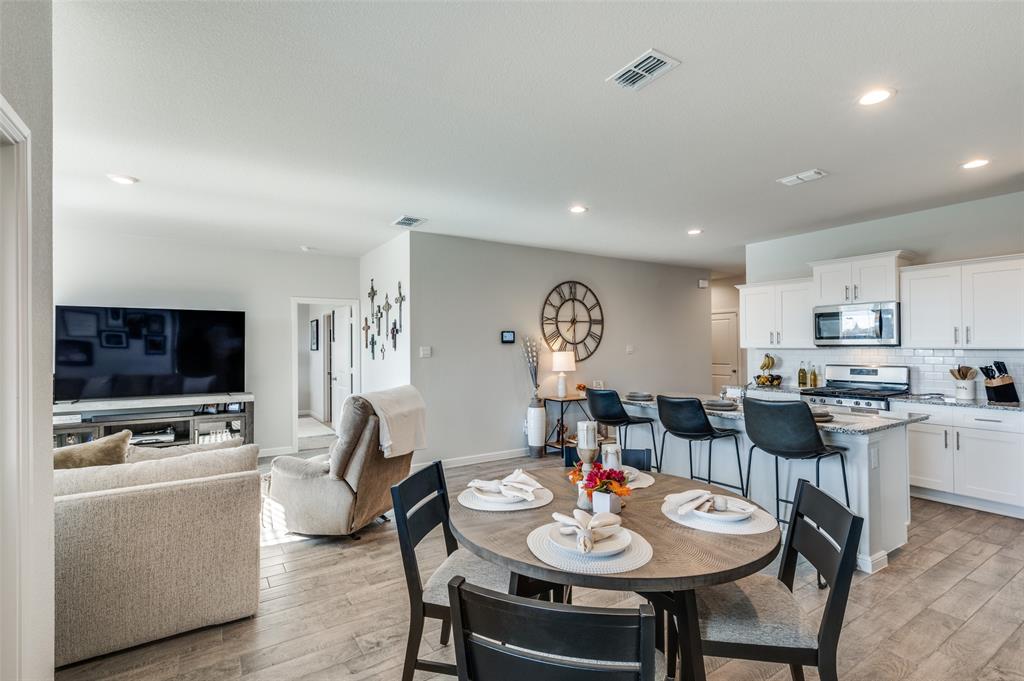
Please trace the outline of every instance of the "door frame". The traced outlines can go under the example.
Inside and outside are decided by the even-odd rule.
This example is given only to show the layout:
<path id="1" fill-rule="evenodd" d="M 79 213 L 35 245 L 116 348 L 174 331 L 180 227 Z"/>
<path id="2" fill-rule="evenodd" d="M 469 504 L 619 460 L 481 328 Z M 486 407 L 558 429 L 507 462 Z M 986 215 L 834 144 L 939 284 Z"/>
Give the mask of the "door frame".
<path id="1" fill-rule="evenodd" d="M 292 392 L 291 419 L 291 453 L 298 453 L 298 416 L 299 408 L 298 385 L 298 309 L 299 305 L 327 305 L 333 308 L 341 306 L 352 306 L 358 319 L 360 311 L 360 303 L 359 299 L 335 298 L 301 297 L 292 296 L 291 301 L 291 388 Z M 361 390 L 361 353 L 355 353 L 355 392 Z M 323 348 L 323 333 L 321 333 L 321 348 Z"/>
<path id="2" fill-rule="evenodd" d="M 4 147 L 0 154 L 0 173 L 13 179 L 0 182 L 0 678 L 26 678 L 39 675 L 41 669 L 53 667 L 53 530 L 52 459 L 47 456 L 43 432 L 35 432 L 35 423 L 44 417 L 34 412 L 33 370 L 39 351 L 36 346 L 53 340 L 33 338 L 33 314 L 37 306 L 32 286 L 32 268 L 31 131 L 0 94 L 0 140 Z M 50 598 L 41 600 L 40 593 L 50 593 Z"/>

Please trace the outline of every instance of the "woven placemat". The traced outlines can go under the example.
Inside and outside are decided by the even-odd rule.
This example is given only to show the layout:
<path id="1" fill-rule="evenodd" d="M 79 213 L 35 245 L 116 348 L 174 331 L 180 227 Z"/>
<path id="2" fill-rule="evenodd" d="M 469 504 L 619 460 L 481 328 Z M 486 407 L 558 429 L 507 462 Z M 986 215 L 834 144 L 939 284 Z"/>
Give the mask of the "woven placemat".
<path id="1" fill-rule="evenodd" d="M 632 537 L 630 544 L 623 552 L 614 556 L 599 558 L 590 557 L 585 554 L 572 554 L 554 545 L 549 537 L 550 528 L 559 524 L 550 523 L 534 529 L 527 537 L 527 543 L 532 553 L 541 561 L 563 571 L 582 574 L 613 574 L 632 571 L 641 567 L 651 560 L 653 553 L 652 547 L 642 536 L 628 529 Z"/>
<path id="2" fill-rule="evenodd" d="M 553 499 L 553 493 L 544 487 L 534 491 L 535 499 L 531 501 L 525 501 L 508 504 L 489 502 L 482 499 L 470 489 L 464 490 L 457 499 L 462 506 L 475 510 L 501 512 L 511 512 L 542 507 L 550 503 Z"/>
<path id="3" fill-rule="evenodd" d="M 758 534 L 770 531 L 779 525 L 774 517 L 758 507 L 750 518 L 742 521 L 715 521 L 702 518 L 691 513 L 681 516 L 676 512 L 680 505 L 664 502 L 661 508 L 662 513 L 672 521 L 684 526 L 704 531 L 725 534 L 743 535 L 750 534 Z"/>

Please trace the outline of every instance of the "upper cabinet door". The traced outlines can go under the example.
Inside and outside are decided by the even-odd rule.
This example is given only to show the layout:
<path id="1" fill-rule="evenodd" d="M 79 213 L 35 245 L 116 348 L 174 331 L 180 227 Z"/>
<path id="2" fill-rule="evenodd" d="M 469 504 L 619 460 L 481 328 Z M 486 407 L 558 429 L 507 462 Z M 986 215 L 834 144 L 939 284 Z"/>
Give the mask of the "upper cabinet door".
<path id="1" fill-rule="evenodd" d="M 892 257 L 882 257 L 852 261 L 851 285 L 851 299 L 855 302 L 885 302 L 897 300 L 898 296 L 896 259 Z"/>
<path id="2" fill-rule="evenodd" d="M 906 271 L 901 274 L 901 296 L 902 346 L 912 348 L 964 348 L 964 338 L 961 316 L 961 266 L 948 267 Z"/>
<path id="3" fill-rule="evenodd" d="M 1010 260 L 966 265 L 962 266 L 963 318 L 963 340 L 965 348 L 994 349 L 1010 349 L 1024 347 L 1024 260 Z"/>
<path id="4" fill-rule="evenodd" d="M 851 262 L 840 262 L 820 265 L 816 265 L 813 269 L 813 305 L 835 305 L 853 302 L 852 277 L 853 268 Z"/>
<path id="5" fill-rule="evenodd" d="M 813 337 L 813 310 L 812 281 L 776 285 L 776 338 L 776 346 L 784 348 L 815 348 Z"/>
<path id="6" fill-rule="evenodd" d="M 775 316 L 776 312 L 775 299 L 775 285 L 747 287 L 740 290 L 739 298 L 740 302 L 740 345 L 744 348 L 762 348 L 774 346 L 776 329 Z"/>

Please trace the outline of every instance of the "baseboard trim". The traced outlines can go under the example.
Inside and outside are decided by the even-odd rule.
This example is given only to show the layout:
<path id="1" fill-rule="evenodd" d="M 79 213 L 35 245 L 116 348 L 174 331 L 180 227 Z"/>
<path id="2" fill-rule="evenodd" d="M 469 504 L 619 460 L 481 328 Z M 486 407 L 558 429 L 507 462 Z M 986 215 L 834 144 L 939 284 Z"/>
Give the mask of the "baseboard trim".
<path id="1" fill-rule="evenodd" d="M 442 459 L 442 464 L 445 469 L 455 468 L 482 463 L 522 457 L 528 455 L 528 448 L 524 447 L 516 449 L 484 453 L 446 459 Z M 412 473 L 424 468 L 432 463 L 431 460 L 412 464 Z"/>
<path id="2" fill-rule="evenodd" d="M 974 498 L 936 490 L 932 490 L 911 485 L 910 490 L 911 496 L 933 501 L 1016 518 L 1024 520 L 1024 508 L 1003 503 Z"/>
<path id="3" fill-rule="evenodd" d="M 301 410 L 298 412 L 298 416 L 301 417 L 305 417 L 312 416 L 312 414 L 311 410 L 306 409 L 308 410 Z"/>
<path id="4" fill-rule="evenodd" d="M 258 458 L 262 459 L 267 458 L 284 455 L 291 455 L 297 453 L 296 449 L 290 446 L 281 446 L 283 447 L 266 448 L 260 450 Z"/>
<path id="5" fill-rule="evenodd" d="M 888 554 L 884 551 L 880 551 L 875 554 L 870 556 L 863 554 L 857 554 L 857 568 L 861 571 L 870 574 L 874 573 L 888 566 Z"/>

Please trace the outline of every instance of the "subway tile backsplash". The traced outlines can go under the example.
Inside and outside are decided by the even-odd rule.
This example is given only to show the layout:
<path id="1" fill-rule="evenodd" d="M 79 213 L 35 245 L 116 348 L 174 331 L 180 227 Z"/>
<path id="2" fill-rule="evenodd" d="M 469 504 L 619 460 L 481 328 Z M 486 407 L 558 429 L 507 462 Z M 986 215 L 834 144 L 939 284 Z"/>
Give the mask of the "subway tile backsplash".
<path id="1" fill-rule="evenodd" d="M 950 396 L 954 395 L 955 389 L 954 382 L 948 370 L 959 364 L 975 367 L 992 364 L 996 359 L 1005 362 L 1010 373 L 1014 377 L 1020 391 L 1024 380 L 1024 350 L 905 349 L 901 348 L 830 348 L 795 350 L 783 350 L 766 348 L 747 350 L 748 381 L 758 373 L 757 369 L 766 351 L 776 357 L 776 366 L 772 372 L 783 376 L 785 386 L 797 386 L 797 374 L 801 361 L 815 365 L 821 373 L 825 364 L 875 364 L 906 365 L 910 367 L 912 393 L 940 393 Z M 979 374 L 977 391 L 978 397 L 984 397 L 983 377 Z"/>

